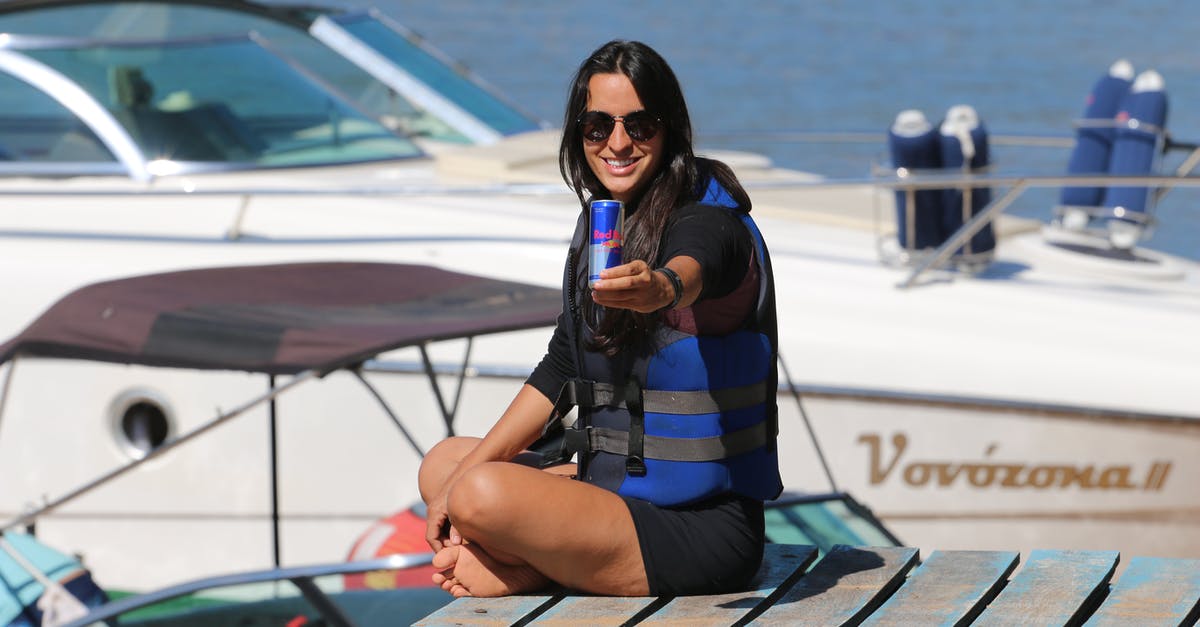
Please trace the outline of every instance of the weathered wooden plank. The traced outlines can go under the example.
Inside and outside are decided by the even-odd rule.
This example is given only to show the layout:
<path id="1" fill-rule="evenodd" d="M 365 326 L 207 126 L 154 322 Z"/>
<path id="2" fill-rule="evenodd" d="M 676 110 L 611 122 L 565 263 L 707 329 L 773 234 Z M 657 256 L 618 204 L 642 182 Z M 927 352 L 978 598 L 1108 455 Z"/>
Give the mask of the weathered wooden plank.
<path id="1" fill-rule="evenodd" d="M 703 626 L 723 626 L 733 625 L 753 617 L 768 607 L 792 585 L 801 576 L 816 557 L 817 549 L 811 546 L 801 545 L 768 544 L 765 548 L 763 562 L 746 592 L 715 595 L 676 597 L 659 610 L 638 624 L 659 627 L 674 625 Z"/>
<path id="2" fill-rule="evenodd" d="M 824 626 L 858 624 L 884 601 L 903 580 L 904 576 L 917 563 L 918 549 L 903 547 L 855 547 L 836 545 L 778 601 L 753 621 L 755 625 L 820 625 Z"/>
<path id="3" fill-rule="evenodd" d="M 626 624 L 640 613 L 652 611 L 652 607 L 663 603 L 656 597 L 568 596 L 552 606 L 529 624 L 551 626 L 559 625 L 572 626 L 584 624 L 598 626 Z"/>
<path id="4" fill-rule="evenodd" d="M 1140 627 L 1175 626 L 1194 623 L 1200 610 L 1200 559 L 1174 559 L 1143 557 L 1133 557 L 1101 606 L 1085 624 L 1097 627 L 1136 625 Z"/>
<path id="5" fill-rule="evenodd" d="M 1097 598 L 1103 593 L 1119 559 L 1119 553 L 1115 551 L 1069 551 L 1033 550 L 1025 565 L 1002 591 L 985 609 L 974 624 L 982 626 L 1005 625 L 1077 625 L 1091 612 Z"/>
<path id="6" fill-rule="evenodd" d="M 999 591 L 1019 561 L 1019 553 L 1012 551 L 935 551 L 911 574 L 900 588 L 862 624 L 878 627 L 908 625 L 942 625 L 951 626 L 968 624 Z"/>
<path id="7" fill-rule="evenodd" d="M 419 627 L 435 627 L 461 625 L 511 625 L 559 596 L 542 595 L 522 595 L 494 598 L 474 598 L 470 597 L 457 599 L 412 625 Z"/>

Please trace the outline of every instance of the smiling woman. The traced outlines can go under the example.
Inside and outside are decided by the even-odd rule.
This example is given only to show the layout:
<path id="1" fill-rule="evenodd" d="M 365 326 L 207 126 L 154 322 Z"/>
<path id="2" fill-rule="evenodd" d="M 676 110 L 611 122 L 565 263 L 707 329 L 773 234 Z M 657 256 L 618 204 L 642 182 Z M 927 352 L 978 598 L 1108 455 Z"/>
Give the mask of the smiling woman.
<path id="1" fill-rule="evenodd" d="M 777 342 L 772 274 L 764 242 L 749 214 L 750 199 L 725 164 L 694 157 L 690 121 L 679 83 L 664 58 L 639 42 L 612 41 L 596 50 L 578 69 L 568 99 L 559 158 L 561 172 L 583 205 L 564 273 L 564 304 L 547 354 L 486 438 L 448 438 L 432 450 L 421 465 L 420 488 L 427 505 L 427 540 L 436 553 L 434 581 L 456 596 L 495 596 L 533 590 L 554 583 L 585 592 L 616 595 L 724 593 L 743 587 L 761 563 L 765 539 L 763 501 L 776 498 L 782 489 L 775 446 L 775 361 Z M 621 201 L 627 207 L 622 264 L 605 270 L 589 285 L 583 260 L 591 230 L 586 206 L 598 199 Z M 580 418 L 568 427 L 559 420 L 575 405 Z"/>
<path id="2" fill-rule="evenodd" d="M 590 168 L 614 199 L 629 203 L 642 192 L 657 169 L 663 152 L 663 137 L 657 133 L 659 123 L 652 113 L 645 110 L 630 79 L 621 73 L 592 75 L 588 85 L 588 112 L 580 117 L 578 124 L 582 126 L 585 150 Z"/>

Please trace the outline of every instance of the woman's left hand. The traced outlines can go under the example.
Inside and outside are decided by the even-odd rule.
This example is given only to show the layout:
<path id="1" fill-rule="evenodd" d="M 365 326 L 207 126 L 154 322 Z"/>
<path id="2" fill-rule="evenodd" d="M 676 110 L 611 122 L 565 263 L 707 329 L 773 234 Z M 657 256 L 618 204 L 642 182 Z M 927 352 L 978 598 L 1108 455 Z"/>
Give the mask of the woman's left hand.
<path id="1" fill-rule="evenodd" d="M 592 297 L 594 302 L 605 307 L 628 309 L 643 313 L 654 312 L 670 304 L 674 299 L 674 287 L 669 279 L 659 273 L 653 272 L 647 263 L 641 260 L 635 260 L 629 263 L 604 270 L 599 274 L 601 278 L 592 286 Z"/>

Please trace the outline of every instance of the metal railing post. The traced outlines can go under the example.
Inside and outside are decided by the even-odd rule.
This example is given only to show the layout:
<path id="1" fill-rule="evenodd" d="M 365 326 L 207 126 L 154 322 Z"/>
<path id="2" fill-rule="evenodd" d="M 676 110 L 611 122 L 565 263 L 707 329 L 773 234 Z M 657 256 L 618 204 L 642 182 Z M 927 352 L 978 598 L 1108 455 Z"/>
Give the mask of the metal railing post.
<path id="1" fill-rule="evenodd" d="M 1028 185 L 1025 180 L 1021 179 L 1016 182 L 1002 197 L 991 203 L 966 223 L 948 239 L 931 255 L 920 262 L 909 277 L 897 287 L 905 289 L 914 285 L 919 276 L 930 268 L 947 260 L 956 249 L 972 237 L 1006 208 L 1023 192 Z"/>

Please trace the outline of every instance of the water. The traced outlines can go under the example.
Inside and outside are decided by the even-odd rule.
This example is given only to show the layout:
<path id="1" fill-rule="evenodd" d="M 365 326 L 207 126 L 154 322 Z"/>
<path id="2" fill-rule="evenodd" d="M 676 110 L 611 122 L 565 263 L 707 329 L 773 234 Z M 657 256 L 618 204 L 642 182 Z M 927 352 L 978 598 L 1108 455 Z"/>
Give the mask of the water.
<path id="1" fill-rule="evenodd" d="M 953 104 L 972 104 L 993 134 L 1068 138 L 1092 83 L 1118 58 L 1128 58 L 1139 72 L 1153 67 L 1165 77 L 1170 103 L 1167 127 L 1176 141 L 1200 141 L 1200 58 L 1193 45 L 1200 4 L 1163 1 L 1021 0 L 992 3 L 939 0 L 916 2 L 858 2 L 762 0 L 751 3 L 654 0 L 570 1 L 374 0 L 378 9 L 418 32 L 543 119 L 559 124 L 567 86 L 578 63 L 599 45 L 612 38 L 639 39 L 653 46 L 667 58 L 683 83 L 701 146 L 751 150 L 769 155 L 777 164 L 837 177 L 866 177 L 873 161 L 885 160 L 882 134 L 900 109 L 919 108 L 934 122 Z M 1200 191 L 1180 189 L 1168 193 L 1157 207 L 1159 227 L 1147 245 L 1200 260 Z M 1001 173 L 1062 174 L 1070 149 L 995 146 L 992 161 Z M 880 138 L 860 143 L 797 142 L 792 134 L 830 131 L 880 133 Z M 1027 192 L 1012 212 L 1045 218 L 1058 195 L 1056 189 Z M 1162 171 L 1178 165 L 1184 153 L 1170 153 Z M 339 0 L 341 6 L 365 8 L 358 0 Z"/>

